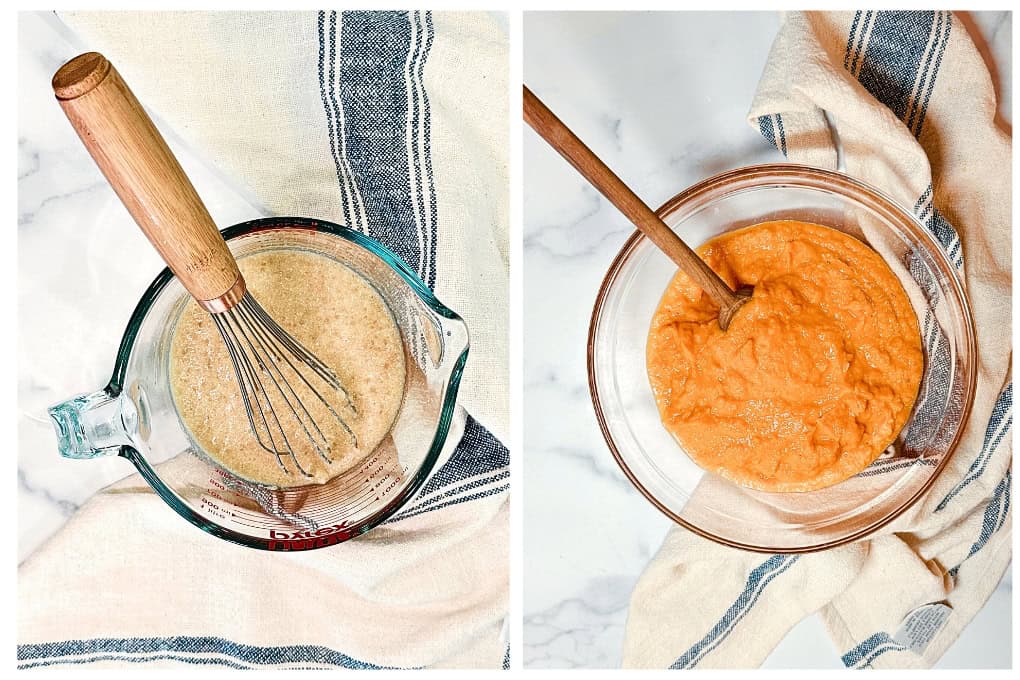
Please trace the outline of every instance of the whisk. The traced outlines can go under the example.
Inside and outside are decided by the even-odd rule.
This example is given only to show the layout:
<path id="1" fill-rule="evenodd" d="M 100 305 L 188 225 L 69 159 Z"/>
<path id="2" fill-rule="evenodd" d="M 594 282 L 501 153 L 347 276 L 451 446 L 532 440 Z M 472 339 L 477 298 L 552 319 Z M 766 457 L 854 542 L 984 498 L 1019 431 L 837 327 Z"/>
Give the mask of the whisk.
<path id="1" fill-rule="evenodd" d="M 281 468 L 291 474 L 284 460 L 289 458 L 299 474 L 311 478 L 298 457 L 312 452 L 331 464 L 330 444 L 310 410 L 338 420 L 356 448 L 358 439 L 341 414 L 345 408 L 356 414 L 355 406 L 336 373 L 272 319 L 247 289 L 238 265 L 195 189 L 157 129 L 112 64 L 100 53 L 88 52 L 71 59 L 58 70 L 52 80 L 53 91 L 76 132 L 127 209 L 179 280 L 201 307 L 210 313 L 226 346 L 251 429 L 260 446 L 275 457 Z"/>

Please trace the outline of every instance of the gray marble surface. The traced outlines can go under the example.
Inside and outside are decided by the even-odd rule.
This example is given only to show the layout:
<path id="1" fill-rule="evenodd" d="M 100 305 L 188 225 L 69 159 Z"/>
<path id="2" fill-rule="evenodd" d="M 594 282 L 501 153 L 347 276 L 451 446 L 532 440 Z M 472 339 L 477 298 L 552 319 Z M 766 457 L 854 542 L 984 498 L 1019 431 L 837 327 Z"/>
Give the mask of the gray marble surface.
<path id="1" fill-rule="evenodd" d="M 619 665 L 630 591 L 669 528 L 669 522 L 628 483 L 604 444 L 589 399 L 584 350 L 592 305 L 603 274 L 633 228 L 530 130 L 524 133 L 524 555 L 524 663 L 526 667 L 614 667 Z M 783 159 L 746 121 L 746 114 L 779 23 L 775 13 L 525 13 L 524 79 L 649 205 L 657 205 L 698 180 L 736 166 Z M 1010 576 L 939 664 L 945 667 L 1009 667 L 1010 658 Z M 799 668 L 843 667 L 818 618 L 813 615 L 794 628 L 766 661 L 766 667 Z M 1011 120 L 1011 20 L 1008 13 L 971 14 L 968 20 L 981 34 L 1000 87 L 1000 115 Z"/>

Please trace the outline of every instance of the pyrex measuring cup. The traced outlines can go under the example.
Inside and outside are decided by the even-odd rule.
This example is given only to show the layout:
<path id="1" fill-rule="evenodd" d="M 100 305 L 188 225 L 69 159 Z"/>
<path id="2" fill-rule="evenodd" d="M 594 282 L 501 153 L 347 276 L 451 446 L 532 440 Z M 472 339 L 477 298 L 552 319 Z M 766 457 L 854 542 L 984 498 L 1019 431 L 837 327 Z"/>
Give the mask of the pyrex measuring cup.
<path id="1" fill-rule="evenodd" d="M 346 472 L 321 485 L 281 488 L 250 482 L 215 464 L 190 438 L 175 409 L 169 381 L 169 350 L 174 328 L 190 296 L 167 268 L 154 280 L 138 304 L 123 336 L 110 383 L 99 392 L 77 396 L 48 410 L 57 431 L 61 456 L 80 460 L 116 454 L 130 460 L 155 491 L 180 515 L 208 533 L 243 545 L 270 550 L 306 550 L 337 544 L 377 526 L 408 501 L 430 473 L 445 441 L 468 348 L 467 328 L 460 318 L 440 302 L 405 264 L 380 244 L 355 231 L 325 221 L 286 217 L 255 220 L 230 227 L 222 232 L 235 258 L 275 249 L 298 249 L 325 255 L 350 268 L 374 286 L 388 306 L 399 328 L 405 356 L 406 374 L 402 404 L 390 432 L 376 448 Z"/>

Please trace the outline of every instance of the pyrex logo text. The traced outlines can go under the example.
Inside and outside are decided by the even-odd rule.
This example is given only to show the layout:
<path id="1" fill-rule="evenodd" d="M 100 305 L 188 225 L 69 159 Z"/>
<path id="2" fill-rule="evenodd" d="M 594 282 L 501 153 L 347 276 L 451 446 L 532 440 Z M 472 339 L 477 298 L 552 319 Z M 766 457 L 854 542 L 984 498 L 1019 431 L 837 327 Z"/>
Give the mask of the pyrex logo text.
<path id="1" fill-rule="evenodd" d="M 351 536 L 347 524 L 339 524 L 329 527 L 325 527 L 314 531 L 308 530 L 298 530 L 291 532 L 281 531 L 270 529 L 270 538 L 268 546 L 270 550 L 291 551 L 306 550 L 335 544 Z"/>

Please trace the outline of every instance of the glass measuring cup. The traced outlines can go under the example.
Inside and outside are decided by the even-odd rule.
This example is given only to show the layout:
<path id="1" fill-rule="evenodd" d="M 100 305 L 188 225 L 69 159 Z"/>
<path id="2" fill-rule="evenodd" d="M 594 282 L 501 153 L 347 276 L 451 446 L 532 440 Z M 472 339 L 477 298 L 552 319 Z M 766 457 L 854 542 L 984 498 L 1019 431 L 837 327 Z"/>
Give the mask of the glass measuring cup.
<path id="1" fill-rule="evenodd" d="M 244 480 L 214 463 L 190 438 L 177 413 L 169 386 L 169 350 L 174 328 L 190 296 L 167 268 L 154 280 L 137 305 L 123 337 L 110 383 L 101 391 L 72 398 L 48 409 L 58 435 L 60 455 L 73 460 L 118 455 L 128 459 L 165 502 L 191 523 L 220 538 L 255 548 L 282 551 L 315 549 L 342 542 L 378 525 L 404 505 L 429 475 L 445 442 L 468 349 L 467 327 L 457 315 L 443 305 L 401 260 L 375 241 L 355 231 L 321 220 L 286 217 L 261 219 L 235 225 L 222 232 L 235 258 L 275 249 L 300 249 L 330 257 L 357 273 L 374 287 L 388 306 L 399 329 L 405 356 L 406 374 L 402 404 L 389 433 L 375 449 L 346 472 L 321 485 L 280 488 Z"/>

